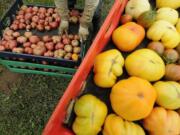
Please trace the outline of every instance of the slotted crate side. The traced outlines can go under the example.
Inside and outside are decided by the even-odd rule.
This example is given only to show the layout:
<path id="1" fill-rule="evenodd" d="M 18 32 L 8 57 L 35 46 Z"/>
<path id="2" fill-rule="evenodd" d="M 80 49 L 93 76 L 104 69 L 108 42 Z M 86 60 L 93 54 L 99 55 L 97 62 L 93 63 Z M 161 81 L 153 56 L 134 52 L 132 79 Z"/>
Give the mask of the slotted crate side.
<path id="1" fill-rule="evenodd" d="M 64 126 L 64 121 L 67 116 L 68 112 L 67 111 L 69 105 L 72 105 L 71 101 L 75 100 L 81 92 L 86 81 L 88 75 L 93 65 L 94 59 L 98 53 L 100 53 L 110 39 L 113 31 L 117 26 L 119 22 L 120 17 L 123 11 L 128 0 L 115 0 L 115 2 L 108 15 L 100 30 L 97 35 L 92 44 L 85 57 L 78 70 L 75 74 L 64 94 L 62 98 L 61 98 L 47 124 L 43 132 L 43 135 L 73 135 L 72 131 Z"/>
<path id="2" fill-rule="evenodd" d="M 25 62 L 13 61 L 8 60 L 4 60 L 0 59 L 0 63 L 9 69 L 10 71 L 18 73 L 23 73 L 36 74 L 52 76 L 56 76 L 68 78 L 72 78 L 73 75 L 76 71 L 76 69 L 70 68 L 68 68 L 56 66 L 49 65 L 37 64 Z M 49 70 L 51 71 L 48 71 Z"/>

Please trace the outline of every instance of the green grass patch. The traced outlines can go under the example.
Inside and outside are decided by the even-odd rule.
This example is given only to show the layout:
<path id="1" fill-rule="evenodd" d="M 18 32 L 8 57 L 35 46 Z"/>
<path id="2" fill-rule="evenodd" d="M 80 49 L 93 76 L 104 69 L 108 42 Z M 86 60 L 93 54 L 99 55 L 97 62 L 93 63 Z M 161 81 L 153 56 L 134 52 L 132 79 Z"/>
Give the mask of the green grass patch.
<path id="1" fill-rule="evenodd" d="M 24 3 L 27 4 L 34 4 L 45 5 L 50 6 L 54 5 L 54 4 L 53 0 L 24 0 Z"/>
<path id="2" fill-rule="evenodd" d="M 1 19 L 3 13 L 8 9 L 10 5 L 13 1 L 14 0 L 7 0 L 3 1 L 5 0 L 0 0 L 0 16 L 1 14 L 0 19 Z"/>
<path id="3" fill-rule="evenodd" d="M 14 135 L 14 133 L 17 135 L 40 135 L 44 126 L 49 118 L 57 103 L 70 80 L 59 78 L 53 77 L 49 77 L 34 75 L 24 75 L 19 82 L 15 84 L 11 87 L 12 92 L 10 95 L 6 95 L 1 92 L 0 95 L 0 105 L 1 103 L 0 110 L 0 126 L 0 134 L 5 135 Z"/>

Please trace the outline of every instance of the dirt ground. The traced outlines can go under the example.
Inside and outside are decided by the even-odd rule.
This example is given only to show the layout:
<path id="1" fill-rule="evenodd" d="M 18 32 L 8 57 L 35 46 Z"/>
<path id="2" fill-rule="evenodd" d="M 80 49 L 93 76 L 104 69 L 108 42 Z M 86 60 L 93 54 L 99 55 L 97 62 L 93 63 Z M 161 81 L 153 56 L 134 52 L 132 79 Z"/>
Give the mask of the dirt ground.
<path id="1" fill-rule="evenodd" d="M 17 85 L 19 81 L 20 83 L 22 76 L 23 75 L 11 72 L 7 69 L 1 66 L 0 67 L 0 90 L 6 93 L 7 94 L 11 94 L 9 93 L 13 90 L 11 89 L 13 85 Z"/>

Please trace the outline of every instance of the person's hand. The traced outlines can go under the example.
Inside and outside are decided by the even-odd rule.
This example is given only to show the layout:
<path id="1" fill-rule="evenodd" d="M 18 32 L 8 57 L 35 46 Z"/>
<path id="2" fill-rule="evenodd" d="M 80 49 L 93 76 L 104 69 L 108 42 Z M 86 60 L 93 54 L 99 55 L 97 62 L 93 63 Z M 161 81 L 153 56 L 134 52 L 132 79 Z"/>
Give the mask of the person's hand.
<path id="1" fill-rule="evenodd" d="M 89 28 L 92 22 L 93 17 L 97 7 L 100 0 L 85 0 L 85 6 L 81 19 L 80 17 L 80 22 L 79 35 L 82 41 L 83 40 L 87 40 L 88 35 L 89 37 L 89 32 L 88 28 Z"/>
<path id="2" fill-rule="evenodd" d="M 69 22 L 65 20 L 61 20 L 61 22 L 59 28 L 59 34 L 62 35 L 64 33 L 68 34 L 66 33 L 68 33 L 69 23 Z"/>
<path id="3" fill-rule="evenodd" d="M 87 40 L 88 35 L 89 37 L 89 32 L 88 27 L 84 27 L 80 25 L 79 30 L 79 35 L 81 42 L 83 39 L 83 41 Z"/>

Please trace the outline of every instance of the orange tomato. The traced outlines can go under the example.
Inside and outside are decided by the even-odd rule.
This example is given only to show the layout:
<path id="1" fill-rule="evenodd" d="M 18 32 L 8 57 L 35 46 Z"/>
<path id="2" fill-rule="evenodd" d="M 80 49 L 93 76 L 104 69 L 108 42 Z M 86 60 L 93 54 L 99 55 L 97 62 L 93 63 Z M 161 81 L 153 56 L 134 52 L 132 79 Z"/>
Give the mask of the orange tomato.
<path id="1" fill-rule="evenodd" d="M 121 51 L 128 52 L 133 50 L 141 43 L 145 36 L 145 29 L 140 25 L 134 22 L 129 22 L 121 26 L 114 30 L 113 34 L 112 35 L 112 39 L 114 43 L 117 47 L 117 48 L 121 50 Z"/>
<path id="2" fill-rule="evenodd" d="M 77 61 L 78 59 L 78 55 L 76 54 L 72 54 L 72 60 Z"/>
<path id="3" fill-rule="evenodd" d="M 122 25 L 123 24 L 124 24 L 128 22 L 131 22 L 133 18 L 131 15 L 125 14 L 121 17 L 120 21 Z"/>

